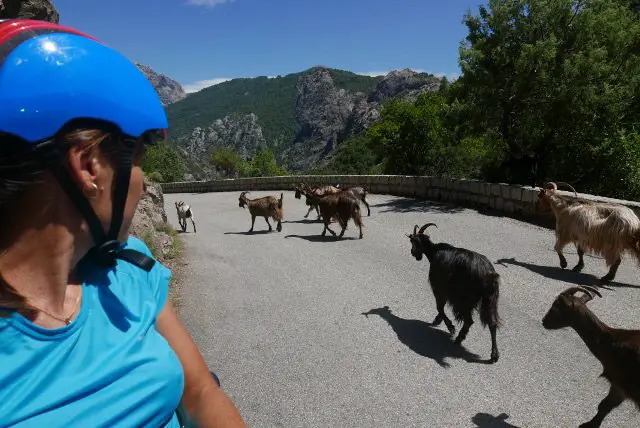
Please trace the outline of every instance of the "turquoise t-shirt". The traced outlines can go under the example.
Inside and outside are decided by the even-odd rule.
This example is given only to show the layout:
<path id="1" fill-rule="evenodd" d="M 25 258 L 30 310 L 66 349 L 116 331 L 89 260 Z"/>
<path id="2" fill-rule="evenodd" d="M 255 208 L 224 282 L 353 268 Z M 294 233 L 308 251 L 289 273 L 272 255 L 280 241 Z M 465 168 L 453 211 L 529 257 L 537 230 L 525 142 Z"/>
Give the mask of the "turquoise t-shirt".
<path id="1" fill-rule="evenodd" d="M 184 374 L 180 361 L 167 342 L 155 328 L 156 320 L 168 297 L 170 271 L 158 262 L 149 273 L 125 261 L 118 260 L 115 268 L 110 270 L 95 268 L 85 277 L 81 307 L 78 316 L 70 325 L 53 329 L 42 328 L 16 313 L 0 319 L 0 427 L 10 426 L 47 428 L 64 427 L 179 427 L 175 412 L 183 392 Z M 131 236 L 125 245 L 151 255 L 145 243 Z"/>

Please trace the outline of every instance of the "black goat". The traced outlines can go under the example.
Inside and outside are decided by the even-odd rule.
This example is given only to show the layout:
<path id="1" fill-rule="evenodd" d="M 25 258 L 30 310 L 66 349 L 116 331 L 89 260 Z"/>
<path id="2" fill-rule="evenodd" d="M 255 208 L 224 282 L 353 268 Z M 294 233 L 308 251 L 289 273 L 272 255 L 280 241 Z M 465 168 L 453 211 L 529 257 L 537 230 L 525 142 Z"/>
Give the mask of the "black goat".
<path id="1" fill-rule="evenodd" d="M 586 303 L 593 299 L 592 291 L 595 295 L 602 297 L 598 290 L 589 286 L 575 286 L 567 289 L 558 295 L 547 313 L 542 320 L 542 324 L 545 329 L 554 330 L 566 327 L 571 327 L 577 332 L 593 355 L 603 364 L 602 376 L 610 383 L 610 388 L 606 397 L 599 403 L 597 413 L 591 420 L 579 426 L 585 428 L 598 428 L 606 416 L 626 399 L 632 400 L 640 410 L 640 330 L 634 330 L 611 328 L 601 321 L 587 308 Z M 574 294 L 579 291 L 585 294 L 579 297 Z"/>
<path id="2" fill-rule="evenodd" d="M 444 312 L 445 305 L 449 302 L 457 322 L 463 322 L 463 326 L 455 340 L 455 344 L 461 344 L 473 323 L 472 313 L 478 306 L 481 323 L 484 327 L 489 326 L 492 344 L 491 357 L 487 362 L 494 363 L 500 358 L 496 340 L 496 332 L 501 323 L 498 313 L 498 305 L 500 277 L 487 257 L 483 255 L 467 249 L 455 247 L 446 243 L 433 243 L 428 235 L 423 233 L 428 226 L 437 226 L 433 223 L 427 223 L 419 229 L 416 224 L 412 234 L 407 234 L 412 245 L 411 253 L 419 262 L 422 258 L 423 253 L 430 261 L 429 280 L 435 299 L 438 313 L 432 323 L 435 327 L 444 321 L 451 335 L 455 335 L 455 328 Z"/>

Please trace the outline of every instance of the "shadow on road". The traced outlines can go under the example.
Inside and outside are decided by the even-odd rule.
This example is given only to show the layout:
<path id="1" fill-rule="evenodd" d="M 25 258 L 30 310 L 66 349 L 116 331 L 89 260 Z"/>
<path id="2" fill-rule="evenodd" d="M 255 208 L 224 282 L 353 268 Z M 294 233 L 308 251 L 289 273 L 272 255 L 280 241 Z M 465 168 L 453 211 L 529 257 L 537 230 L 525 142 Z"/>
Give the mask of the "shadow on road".
<path id="1" fill-rule="evenodd" d="M 504 421 L 509 418 L 509 415 L 502 413 L 497 416 L 493 416 L 487 413 L 478 413 L 470 419 L 475 425 L 476 427 L 487 428 L 520 428 L 517 426 L 508 423 Z"/>
<path id="2" fill-rule="evenodd" d="M 322 219 L 303 219 L 299 220 L 290 220 L 284 221 L 281 223 L 289 223 L 308 224 L 322 224 Z"/>
<path id="3" fill-rule="evenodd" d="M 284 239 L 293 238 L 297 238 L 306 240 L 310 242 L 336 242 L 348 240 L 358 240 L 358 237 L 344 236 L 342 238 L 334 237 L 328 232 L 325 236 L 319 235 L 286 235 Z"/>
<path id="4" fill-rule="evenodd" d="M 513 258 L 503 258 L 496 261 L 496 263 L 506 267 L 508 264 L 523 267 L 533 272 L 553 280 L 557 280 L 577 285 L 590 285 L 610 289 L 609 287 L 630 288 L 640 289 L 640 285 L 635 285 L 613 281 L 605 285 L 600 283 L 600 279 L 594 275 L 573 271 L 569 268 L 563 269 L 558 266 L 545 266 L 537 265 L 525 262 L 519 261 Z"/>
<path id="5" fill-rule="evenodd" d="M 387 208 L 381 210 L 382 213 L 389 212 L 399 212 L 403 213 L 420 211 L 438 213 L 455 213 L 463 211 L 464 208 L 452 205 L 425 200 L 420 200 L 412 198 L 396 198 L 383 203 L 375 204 L 370 204 L 370 208 Z"/>
<path id="6" fill-rule="evenodd" d="M 404 319 L 392 314 L 388 306 L 380 307 L 361 313 L 367 317 L 371 314 L 375 314 L 387 321 L 397 335 L 399 340 L 414 352 L 422 356 L 432 359 L 442 367 L 446 368 L 451 365 L 444 358 L 463 359 L 468 362 L 477 363 L 487 363 L 480 356 L 467 350 L 463 347 L 454 343 L 451 336 L 447 331 L 441 330 L 422 320 L 416 320 Z"/>
<path id="7" fill-rule="evenodd" d="M 277 233 L 277 232 L 274 227 L 273 231 L 265 230 L 255 230 L 252 232 L 247 231 L 241 232 L 226 232 L 223 234 L 228 235 L 259 235 L 273 233 Z"/>

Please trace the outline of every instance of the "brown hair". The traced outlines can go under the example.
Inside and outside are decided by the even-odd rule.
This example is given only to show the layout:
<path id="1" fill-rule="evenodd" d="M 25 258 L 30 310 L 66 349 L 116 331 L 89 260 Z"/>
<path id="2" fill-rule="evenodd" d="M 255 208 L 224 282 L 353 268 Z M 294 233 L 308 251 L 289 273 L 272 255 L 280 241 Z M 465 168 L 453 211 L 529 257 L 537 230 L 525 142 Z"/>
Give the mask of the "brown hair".
<path id="1" fill-rule="evenodd" d="M 25 213 L 18 213 L 22 199 L 38 185 L 50 176 L 42 160 L 33 155 L 23 140 L 6 134 L 0 134 L 0 218 L 8 220 L 9 224 L 4 224 L 2 228 L 19 232 L 19 219 Z M 66 147 L 82 146 L 87 151 L 95 150 L 99 146 L 105 149 L 108 154 L 117 152 L 110 133 L 96 129 L 81 128 L 60 134 L 54 139 Z M 7 312 L 18 311 L 29 317 L 34 316 L 34 310 L 23 296 L 13 287 L 4 280 L 0 271 L 0 317 L 7 316 Z M 12 234 L 8 236 L 3 233 L 0 242 L 0 255 L 10 247 L 17 237 Z"/>

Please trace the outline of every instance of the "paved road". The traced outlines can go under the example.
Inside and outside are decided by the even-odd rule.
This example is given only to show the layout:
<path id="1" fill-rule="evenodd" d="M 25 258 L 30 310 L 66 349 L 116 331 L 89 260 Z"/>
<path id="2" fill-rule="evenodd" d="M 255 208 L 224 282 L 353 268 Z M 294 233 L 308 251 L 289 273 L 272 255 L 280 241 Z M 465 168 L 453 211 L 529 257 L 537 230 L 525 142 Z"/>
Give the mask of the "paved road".
<path id="1" fill-rule="evenodd" d="M 182 316 L 213 370 L 219 373 L 223 386 L 251 427 L 571 427 L 591 418 L 608 388 L 599 376 L 602 368 L 573 330 L 545 331 L 539 322 L 556 295 L 573 281 L 589 280 L 606 272 L 603 260 L 587 256 L 583 275 L 560 270 L 553 248 L 554 232 L 511 219 L 384 195 L 369 195 L 372 217 L 365 217 L 364 239 L 357 241 L 357 230 L 351 222 L 343 241 L 318 239 L 322 224 L 302 221 L 307 207 L 290 192 L 285 192 L 283 232 L 265 234 L 264 219 L 256 219 L 256 235 L 245 235 L 250 226 L 250 213 L 238 207 L 239 192 L 164 195 L 171 224 L 178 226 L 173 202 L 182 199 L 194 207 L 198 231 L 182 234 L 189 264 L 184 287 Z M 434 301 L 426 279 L 429 266 L 425 258 L 420 263 L 410 256 L 410 244 L 404 234 L 429 221 L 438 225 L 431 238 L 482 251 L 493 262 L 503 258 L 511 261 L 495 267 L 503 277 L 499 309 L 506 326 L 497 333 L 501 359 L 495 366 L 468 362 L 472 353 L 488 359 L 490 351 L 490 332 L 481 328 L 477 316 L 462 351 L 451 345 L 443 323 L 438 329 L 426 325 L 436 315 Z M 640 282 L 638 267 L 626 258 L 620 268 L 615 291 L 604 290 L 604 296 L 589 305 L 606 322 L 616 327 L 639 328 Z M 608 416 L 602 427 L 640 427 L 640 414 L 627 402 Z M 389 306 L 390 314 L 362 316 L 363 311 Z M 566 254 L 571 267 L 577 260 L 574 249 L 567 247 Z M 279 192 L 255 192 L 250 198 Z"/>

